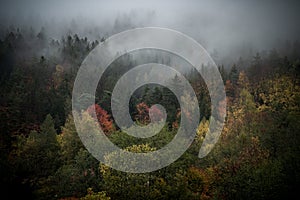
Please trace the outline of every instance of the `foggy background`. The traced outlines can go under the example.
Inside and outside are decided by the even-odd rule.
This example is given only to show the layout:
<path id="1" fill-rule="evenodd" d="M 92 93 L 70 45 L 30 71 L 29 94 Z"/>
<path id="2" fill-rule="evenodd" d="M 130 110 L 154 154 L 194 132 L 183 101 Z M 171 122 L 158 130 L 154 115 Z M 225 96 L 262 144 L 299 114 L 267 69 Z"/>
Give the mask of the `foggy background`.
<path id="1" fill-rule="evenodd" d="M 215 59 L 229 58 L 235 60 L 246 54 L 253 54 L 257 51 L 265 50 L 269 50 L 285 44 L 287 40 L 292 41 L 300 39 L 300 28 L 299 24 L 300 14 L 300 5 L 299 1 L 258 0 L 250 1 L 243 0 L 239 1 L 231 0 L 196 1 L 190 0 L 186 1 L 170 0 L 163 1 L 157 0 L 145 1 L 147 0 L 113 0 L 109 1 L 97 0 L 53 0 L 49 1 L 43 0 L 13 0 L 9 1 L 0 1 L 0 38 L 9 30 L 18 28 L 22 30 L 32 26 L 37 32 L 44 26 L 49 38 L 59 39 L 66 34 L 77 34 L 81 37 L 86 37 L 91 40 L 109 36 L 113 34 L 130 28 L 152 26 L 170 28 L 184 33 L 195 39 L 209 51 Z"/>

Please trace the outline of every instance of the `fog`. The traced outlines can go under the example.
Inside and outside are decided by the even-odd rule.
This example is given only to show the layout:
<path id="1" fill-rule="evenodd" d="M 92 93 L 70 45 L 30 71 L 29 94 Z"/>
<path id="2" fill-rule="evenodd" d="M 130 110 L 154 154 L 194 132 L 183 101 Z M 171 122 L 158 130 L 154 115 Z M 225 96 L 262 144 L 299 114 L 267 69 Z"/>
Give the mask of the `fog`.
<path id="1" fill-rule="evenodd" d="M 170 0 L 163 1 L 157 0 L 146 1 L 144 0 L 117 0 L 106 1 L 100 0 L 48 0 L 12 0 L 8 1 L 0 1 L 0 26 L 2 36 L 7 29 L 14 27 L 17 28 L 33 27 L 37 30 L 44 26 L 49 37 L 59 39 L 64 35 L 68 33 L 76 33 L 81 36 L 85 36 L 91 39 L 97 39 L 103 36 L 107 37 L 112 34 L 129 28 L 151 26 L 165 27 L 180 31 L 194 38 L 210 52 L 218 53 L 221 58 L 230 55 L 241 56 L 237 54 L 242 54 L 241 49 L 246 46 L 254 51 L 267 50 L 277 46 L 278 41 L 283 41 L 288 40 L 292 41 L 300 38 L 300 28 L 299 24 L 300 14 L 300 2 L 287 0 L 285 1 L 270 0 L 238 1 L 230 0 L 194 1 L 190 0 L 186 1 Z"/>

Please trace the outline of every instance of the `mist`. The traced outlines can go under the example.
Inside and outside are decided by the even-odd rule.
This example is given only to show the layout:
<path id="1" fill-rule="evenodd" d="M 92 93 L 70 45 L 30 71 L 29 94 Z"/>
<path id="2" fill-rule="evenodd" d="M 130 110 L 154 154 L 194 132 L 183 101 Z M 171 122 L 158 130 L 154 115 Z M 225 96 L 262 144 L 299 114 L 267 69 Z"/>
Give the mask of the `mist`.
<path id="1" fill-rule="evenodd" d="M 0 0 L 0 195 L 2 199 L 39 199 L 219 199 L 292 199 L 299 194 L 297 185 L 300 185 L 300 33 L 300 0 L 83 0 Z M 133 30 L 145 27 L 162 27 L 180 32 L 195 40 L 205 48 L 207 52 L 200 51 L 198 46 L 183 37 L 153 28 Z M 126 30 L 132 30 L 122 34 L 109 41 L 109 37 Z M 138 48 L 142 45 L 149 48 Z"/>
<path id="2" fill-rule="evenodd" d="M 30 0 L 26 1 L 18 0 L 0 1 L 0 21 L 1 37 L 5 34 L 7 30 L 17 28 L 23 29 L 31 27 L 38 31 L 41 27 L 45 27 L 48 37 L 60 40 L 65 34 L 77 34 L 82 37 L 87 37 L 92 40 L 110 36 L 115 33 L 132 28 L 152 26 L 170 28 L 185 33 L 196 40 L 218 59 L 229 58 L 234 60 L 245 54 L 275 48 L 281 45 L 287 40 L 292 41 L 300 39 L 300 28 L 299 23 L 300 15 L 299 11 L 300 5 L 299 1 L 273 1 L 269 0 L 261 1 L 257 0 L 251 1 L 218 0 L 210 1 L 197 0 L 181 1 L 176 0 L 158 1 L 132 0 L 128 1 L 116 0 L 109 1 L 97 0 L 80 1 L 78 0 L 54 0 L 50 1 L 42 0 Z M 245 47 L 252 50 L 250 52 L 243 52 Z"/>

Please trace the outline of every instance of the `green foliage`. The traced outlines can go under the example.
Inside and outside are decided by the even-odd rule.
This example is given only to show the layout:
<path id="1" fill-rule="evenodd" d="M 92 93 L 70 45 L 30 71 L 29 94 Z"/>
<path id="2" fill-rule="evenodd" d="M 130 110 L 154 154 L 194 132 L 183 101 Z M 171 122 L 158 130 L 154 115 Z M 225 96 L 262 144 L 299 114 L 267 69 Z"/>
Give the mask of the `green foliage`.
<path id="1" fill-rule="evenodd" d="M 139 174 L 124 173 L 110 168 L 98 162 L 84 147 L 77 133 L 71 111 L 71 99 L 72 89 L 77 70 L 87 53 L 97 45 L 98 41 L 90 41 L 75 34 L 65 36 L 61 41 L 49 40 L 46 29 L 35 32 L 32 28 L 27 34 L 10 30 L 0 42 L 0 122 L 0 163 L 1 189 L 24 194 L 24 189 L 35 199 L 158 199 L 291 199 L 296 194 L 300 180 L 300 136 L 300 96 L 299 77 L 300 73 L 299 46 L 297 42 L 283 56 L 282 51 L 274 49 L 266 53 L 259 53 L 247 58 L 240 58 L 238 62 L 230 68 L 222 65 L 219 69 L 225 84 L 228 105 L 226 122 L 219 140 L 211 152 L 203 159 L 198 158 L 199 150 L 205 137 L 207 137 L 209 124 L 217 121 L 211 117 L 210 95 L 205 83 L 196 70 L 187 71 L 186 77 L 196 92 L 199 104 L 201 119 L 193 144 L 177 161 L 166 167 L 151 173 Z M 142 64 L 148 61 L 166 64 L 171 61 L 164 57 L 147 58 L 137 61 L 133 60 L 130 54 L 116 60 L 100 81 L 95 100 L 101 107 L 94 117 L 104 124 L 105 132 L 111 141 L 122 149 L 134 152 L 148 152 L 162 148 L 174 138 L 180 125 L 180 119 L 181 112 L 178 101 L 168 88 L 150 85 L 139 89 L 133 94 L 129 107 L 132 118 L 139 126 L 149 123 L 148 108 L 157 103 L 163 105 L 167 112 L 167 123 L 157 135 L 143 139 L 132 137 L 120 131 L 111 118 L 110 99 L 114 83 L 127 71 L 137 64 Z M 91 137 L 100 134 L 98 123 L 85 111 L 77 115 L 82 119 L 79 127 L 83 132 L 82 138 L 90 142 L 95 142 Z M 104 156 L 108 162 L 113 162 L 116 156 L 116 152 Z M 169 82 L 178 89 L 180 80 L 177 76 Z M 204 76 L 211 72 L 203 65 L 202 70 Z M 80 99 L 84 104 L 85 98 L 94 98 L 87 93 Z M 196 105 L 190 105 L 191 113 Z M 126 165 L 127 160 L 122 160 L 122 164 Z M 219 91 L 212 91 L 212 96 Z M 185 102 L 192 101 L 186 97 Z M 85 110 L 92 105 L 86 105 Z"/>
<path id="2" fill-rule="evenodd" d="M 238 78 L 238 73 L 237 66 L 234 64 L 231 69 L 229 75 L 229 79 L 233 84 L 237 84 Z"/>
<path id="3" fill-rule="evenodd" d="M 71 115 L 69 115 L 67 119 L 64 127 L 62 127 L 62 132 L 58 137 L 59 145 L 60 143 L 61 153 L 62 159 L 67 163 L 73 160 L 77 154 L 80 149 L 83 148 L 82 142 L 81 141 L 77 133 L 76 128 L 74 122 L 73 116 Z"/>
<path id="4" fill-rule="evenodd" d="M 45 120 L 42 125 L 39 132 L 32 130 L 27 138 L 23 136 L 18 137 L 17 148 L 12 154 L 16 157 L 12 162 L 16 167 L 17 174 L 19 173 L 23 174 L 22 181 L 24 185 L 30 185 L 34 190 L 34 194 L 39 198 L 43 198 L 39 195 L 43 195 L 44 191 L 48 191 L 47 181 L 47 177 L 53 174 L 59 167 L 61 163 L 60 156 L 59 145 L 56 139 L 57 134 L 54 128 L 54 122 L 51 116 L 47 115 Z"/>
<path id="5" fill-rule="evenodd" d="M 28 172 L 31 179 L 35 179 L 35 177 L 41 177 L 49 175 L 55 171 L 59 165 L 60 162 L 59 157 L 59 146 L 56 140 L 56 132 L 54 128 L 54 122 L 51 116 L 47 115 L 46 119 L 41 126 L 41 130 L 39 132 L 35 131 L 32 131 L 27 138 L 20 137 L 19 142 L 19 148 L 16 153 L 18 157 L 16 161 L 19 166 Z"/>
<path id="6" fill-rule="evenodd" d="M 90 155 L 90 153 L 86 150 L 80 149 L 80 150 L 72 162 L 68 164 L 65 164 L 58 169 L 53 176 L 49 177 L 49 181 L 48 183 L 51 187 L 54 194 L 59 197 L 67 197 L 71 196 L 82 197 L 85 193 L 87 188 L 91 187 L 99 190 L 99 183 L 101 180 L 98 173 L 98 161 Z"/>

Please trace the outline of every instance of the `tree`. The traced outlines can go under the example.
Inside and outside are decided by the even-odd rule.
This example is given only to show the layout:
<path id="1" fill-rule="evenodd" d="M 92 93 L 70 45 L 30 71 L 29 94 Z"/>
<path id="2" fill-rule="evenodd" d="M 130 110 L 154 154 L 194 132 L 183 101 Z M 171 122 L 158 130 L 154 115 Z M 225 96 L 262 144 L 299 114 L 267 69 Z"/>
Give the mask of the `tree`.
<path id="1" fill-rule="evenodd" d="M 92 188 L 88 188 L 87 191 L 87 195 L 84 197 L 80 198 L 80 200 L 110 200 L 111 198 L 107 196 L 106 192 L 102 191 L 97 193 L 93 192 Z"/>
<path id="2" fill-rule="evenodd" d="M 39 43 L 40 46 L 38 47 L 43 48 L 45 47 L 47 43 L 47 39 L 46 32 L 44 27 L 42 27 L 40 31 L 37 35 L 37 36 Z"/>
<path id="3" fill-rule="evenodd" d="M 261 78 L 262 64 L 262 59 L 259 53 L 255 53 L 257 54 L 253 57 L 251 65 L 248 70 L 249 71 L 249 75 L 250 79 L 255 80 L 253 81 L 257 81 Z"/>
<path id="4" fill-rule="evenodd" d="M 237 66 L 234 64 L 231 69 L 229 75 L 229 79 L 233 85 L 237 84 L 238 78 L 238 73 Z"/>
<path id="5" fill-rule="evenodd" d="M 99 124 L 99 125 L 105 134 L 108 135 L 112 133 L 115 129 L 113 125 L 113 121 L 110 119 L 110 115 L 103 109 L 97 104 L 95 104 L 91 106 L 87 109 L 87 111 L 93 118 L 98 120 Z M 95 112 L 92 111 L 96 110 L 95 111 Z"/>
<path id="6" fill-rule="evenodd" d="M 146 125 L 146 124 L 150 123 L 149 110 L 149 108 L 147 104 L 143 102 L 140 103 L 136 106 L 138 114 L 137 112 L 137 115 L 135 116 L 135 120 L 141 123 Z"/>
<path id="7" fill-rule="evenodd" d="M 225 71 L 224 66 L 223 64 L 220 68 L 219 66 L 219 71 L 223 80 L 224 84 L 228 78 L 227 72 Z"/>
<path id="8" fill-rule="evenodd" d="M 23 178 L 22 182 L 29 185 L 37 196 L 44 195 L 44 191 L 48 190 L 47 180 L 48 176 L 52 175 L 59 167 L 61 163 L 60 160 L 59 147 L 58 143 L 56 139 L 57 134 L 54 128 L 54 122 L 51 116 L 47 115 L 45 120 L 41 126 L 40 132 L 32 131 L 27 138 L 20 136 L 18 142 L 18 148 L 14 154 L 16 155 L 16 159 L 13 161 L 18 171 L 17 173 L 21 173 Z"/>
<path id="9" fill-rule="evenodd" d="M 55 195 L 60 198 L 65 197 L 80 197 L 85 196 L 87 188 L 93 188 L 97 190 L 100 190 L 101 180 L 98 172 L 98 168 L 99 162 L 86 150 L 80 149 L 76 156 L 70 163 L 66 163 L 63 165 L 48 179 L 47 184 L 49 185 L 51 193 Z"/>
<path id="10" fill-rule="evenodd" d="M 250 83 L 246 74 L 244 71 L 242 71 L 239 73 L 238 82 L 237 81 L 239 88 L 249 89 L 250 85 Z"/>
<path id="11" fill-rule="evenodd" d="M 59 134 L 58 139 L 60 146 L 61 150 L 61 154 L 62 158 L 65 163 L 70 163 L 75 157 L 78 154 L 79 150 L 83 148 L 83 145 L 77 133 L 76 128 L 74 122 L 73 116 L 70 114 L 68 117 L 60 135 Z"/>
<path id="12" fill-rule="evenodd" d="M 57 169 L 59 162 L 59 146 L 56 139 L 57 134 L 54 128 L 54 123 L 53 118 L 49 115 L 47 115 L 45 120 L 41 126 L 40 132 L 32 131 L 26 140 L 24 146 L 21 146 L 20 152 L 21 160 L 25 161 L 24 163 L 21 161 L 24 164 L 25 168 L 33 178 L 40 177 L 46 177 L 52 173 Z"/>
<path id="13" fill-rule="evenodd" d="M 104 190 L 108 192 L 108 193 L 112 198 L 129 199 L 127 198 L 136 199 L 146 198 L 149 194 L 150 181 L 153 182 L 150 179 L 151 176 L 148 174 L 129 174 L 116 170 L 110 168 L 104 164 L 100 164 L 100 173 L 102 174 L 104 182 Z M 126 148 L 126 150 L 137 153 L 144 153 L 155 150 L 155 148 L 151 148 L 148 144 L 144 144 L 140 145 L 134 145 Z M 113 152 L 105 156 L 106 162 L 111 163 L 116 162 L 115 158 L 123 158 L 123 156 L 116 154 L 119 152 Z M 120 161 L 119 159 L 118 164 L 123 164 L 123 167 L 126 168 L 126 163 L 129 160 Z M 135 161 L 130 161 L 133 162 Z"/>

